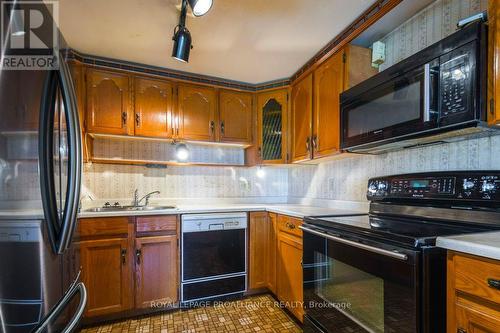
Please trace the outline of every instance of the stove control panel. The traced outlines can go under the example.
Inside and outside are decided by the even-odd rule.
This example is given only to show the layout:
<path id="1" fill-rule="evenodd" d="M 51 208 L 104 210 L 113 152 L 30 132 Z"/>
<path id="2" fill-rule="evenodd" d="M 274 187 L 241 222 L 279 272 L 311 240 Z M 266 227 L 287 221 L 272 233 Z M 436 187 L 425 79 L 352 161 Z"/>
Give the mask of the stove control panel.
<path id="1" fill-rule="evenodd" d="M 462 171 L 458 172 L 432 172 L 425 174 L 407 174 L 369 179 L 368 185 L 367 198 L 371 200 L 404 199 L 432 199 L 455 200 L 496 202 L 500 202 L 500 171 Z"/>

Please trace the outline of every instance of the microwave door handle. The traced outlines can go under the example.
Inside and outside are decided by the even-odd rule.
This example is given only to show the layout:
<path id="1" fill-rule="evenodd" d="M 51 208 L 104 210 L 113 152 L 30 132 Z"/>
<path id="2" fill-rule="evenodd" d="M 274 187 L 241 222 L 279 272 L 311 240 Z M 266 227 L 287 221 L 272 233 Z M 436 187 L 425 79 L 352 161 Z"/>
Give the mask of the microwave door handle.
<path id="1" fill-rule="evenodd" d="M 383 249 L 376 247 L 353 241 L 334 236 L 321 232 L 305 227 L 299 226 L 300 229 L 306 232 L 335 241 L 341 243 L 375 253 L 390 257 L 396 259 L 404 261 L 408 260 L 408 256 L 405 254 Z"/>
<path id="2" fill-rule="evenodd" d="M 425 122 L 429 122 L 431 117 L 431 90 L 430 92 L 431 86 L 431 82 L 430 63 L 428 63 L 424 65 L 424 108 L 423 121 Z"/>

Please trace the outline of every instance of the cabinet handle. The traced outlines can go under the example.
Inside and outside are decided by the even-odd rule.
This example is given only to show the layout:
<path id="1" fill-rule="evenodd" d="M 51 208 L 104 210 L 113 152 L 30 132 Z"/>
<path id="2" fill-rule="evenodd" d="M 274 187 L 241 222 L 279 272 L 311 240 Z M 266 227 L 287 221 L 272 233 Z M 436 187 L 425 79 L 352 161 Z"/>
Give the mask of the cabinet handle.
<path id="1" fill-rule="evenodd" d="M 258 157 L 261 158 L 262 156 L 262 149 L 259 145 L 258 150 Z"/>
<path id="2" fill-rule="evenodd" d="M 317 135 L 315 135 L 312 138 L 312 142 L 313 148 L 316 152 L 318 149 L 318 139 Z"/>
<path id="3" fill-rule="evenodd" d="M 500 280 L 496 279 L 489 278 L 488 277 L 487 282 L 489 286 L 489 287 L 500 290 Z"/>
<path id="4" fill-rule="evenodd" d="M 465 329 L 461 328 L 457 328 L 457 333 L 467 333 L 467 331 Z"/>
<path id="5" fill-rule="evenodd" d="M 142 252 L 141 249 L 136 249 L 136 256 L 137 264 L 140 264 L 141 260 L 141 256 Z"/>
<path id="6" fill-rule="evenodd" d="M 293 224 L 287 222 L 285 225 L 286 225 L 286 227 L 292 230 L 295 229 L 296 226 Z"/>
<path id="7" fill-rule="evenodd" d="M 214 134 L 215 130 L 215 122 L 212 120 L 209 125 L 210 127 L 210 131 L 212 135 Z"/>
<path id="8" fill-rule="evenodd" d="M 126 112 L 122 112 L 122 124 L 125 125 L 127 124 L 127 114 Z"/>
<path id="9" fill-rule="evenodd" d="M 136 113 L 138 114 L 135 115 L 136 127 L 140 127 L 140 114 Z"/>
<path id="10" fill-rule="evenodd" d="M 225 132 L 225 125 L 223 120 L 220 125 L 221 127 L 221 134 L 223 134 L 224 136 Z"/>
<path id="11" fill-rule="evenodd" d="M 126 258 L 127 250 L 125 249 L 121 249 L 121 254 L 122 264 L 125 265 L 126 263 Z"/>
<path id="12" fill-rule="evenodd" d="M 309 152 L 310 150 L 310 144 L 311 146 L 310 140 L 311 142 L 310 137 L 307 137 L 306 140 L 306 144 L 305 142 L 306 146 L 306 151 Z"/>

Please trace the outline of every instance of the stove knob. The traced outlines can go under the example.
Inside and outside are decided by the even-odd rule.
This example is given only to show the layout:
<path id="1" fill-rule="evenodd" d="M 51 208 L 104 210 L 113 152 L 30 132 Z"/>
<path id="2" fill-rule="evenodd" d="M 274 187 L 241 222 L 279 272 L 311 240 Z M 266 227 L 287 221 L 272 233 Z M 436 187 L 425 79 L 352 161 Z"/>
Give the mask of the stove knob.
<path id="1" fill-rule="evenodd" d="M 378 190 L 382 191 L 386 189 L 387 187 L 387 185 L 385 183 L 381 182 L 378 184 Z"/>
<path id="2" fill-rule="evenodd" d="M 377 191 L 377 185 L 375 183 L 371 183 L 369 186 L 368 190 L 370 194 L 374 195 Z"/>
<path id="3" fill-rule="evenodd" d="M 483 192 L 487 192 L 492 191 L 496 189 L 496 187 L 495 183 L 490 182 L 486 181 L 484 181 L 482 186 L 482 190 Z"/>
<path id="4" fill-rule="evenodd" d="M 472 180 L 469 180 L 465 179 L 463 183 L 463 189 L 465 190 L 469 190 L 473 188 L 474 188 L 475 184 Z"/>

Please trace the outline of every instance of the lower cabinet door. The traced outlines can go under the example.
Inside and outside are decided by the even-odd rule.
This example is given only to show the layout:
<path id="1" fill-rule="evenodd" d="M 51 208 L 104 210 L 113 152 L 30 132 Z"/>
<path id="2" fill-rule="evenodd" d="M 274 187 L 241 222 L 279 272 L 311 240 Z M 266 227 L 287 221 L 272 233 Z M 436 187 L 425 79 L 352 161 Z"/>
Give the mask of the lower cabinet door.
<path id="1" fill-rule="evenodd" d="M 500 333 L 500 319 L 498 315 L 498 312 L 492 309 L 488 309 L 484 312 L 472 308 L 456 304 L 456 328 L 449 328 L 447 332 L 468 333 Z"/>
<path id="2" fill-rule="evenodd" d="M 277 250 L 277 224 L 277 214 L 273 213 L 269 213 L 268 218 L 268 252 L 268 264 L 267 271 L 268 275 L 267 280 L 269 290 L 276 295 L 277 293 L 276 285 L 277 281 L 276 282 Z"/>
<path id="3" fill-rule="evenodd" d="M 251 212 L 250 217 L 249 234 L 250 232 L 249 261 L 249 289 L 258 289 L 267 287 L 267 276 L 268 244 L 268 229 L 267 212 Z"/>
<path id="4" fill-rule="evenodd" d="M 278 252 L 277 275 L 277 295 L 279 300 L 283 302 L 288 309 L 302 322 L 304 313 L 302 305 L 303 301 L 303 278 L 301 261 L 302 263 L 302 240 L 298 237 L 289 235 L 283 232 L 278 232 Z"/>
<path id="5" fill-rule="evenodd" d="M 88 298 L 86 310 L 86 317 L 105 315 L 124 311 L 131 308 L 133 286 L 129 258 L 129 254 L 127 253 L 128 239 L 110 239 L 83 241 L 80 244 L 80 259 L 82 267 L 82 280 L 87 288 L 88 294 Z"/>
<path id="6" fill-rule="evenodd" d="M 170 236 L 142 237 L 136 239 L 135 259 L 136 261 L 136 295 L 135 299 L 137 308 L 154 308 L 174 306 L 178 299 L 178 288 L 177 235 L 168 235 Z"/>

